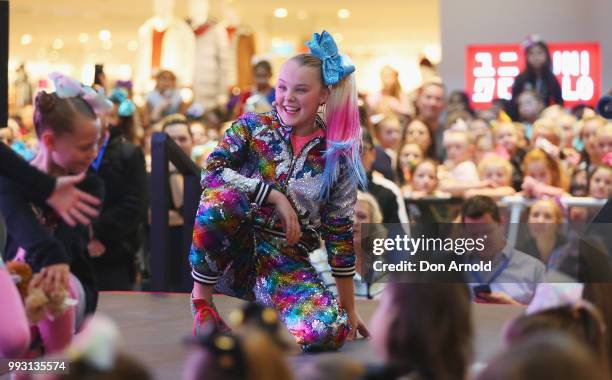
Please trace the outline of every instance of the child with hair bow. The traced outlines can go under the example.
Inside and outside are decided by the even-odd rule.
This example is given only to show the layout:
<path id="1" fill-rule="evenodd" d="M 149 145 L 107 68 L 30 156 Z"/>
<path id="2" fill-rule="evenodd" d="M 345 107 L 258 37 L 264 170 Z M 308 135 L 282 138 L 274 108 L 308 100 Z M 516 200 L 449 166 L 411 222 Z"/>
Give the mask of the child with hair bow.
<path id="1" fill-rule="evenodd" d="M 63 309 L 30 320 L 40 337 L 41 347 L 45 353 L 56 352 L 66 347 L 85 316 L 94 312 L 97 302 L 97 290 L 86 249 L 86 245 L 89 238 L 88 229 L 82 225 L 72 227 L 61 220 L 59 214 L 40 201 L 30 202 L 27 196 L 32 190 L 10 180 L 0 179 L 0 212 L 5 216 L 8 233 L 6 258 L 27 262 L 34 272 L 29 290 L 40 288 L 47 298 L 69 298 L 77 301 Z M 112 105 L 102 94 L 58 73 L 49 75 L 55 85 L 55 93 L 40 92 L 35 99 L 34 122 L 41 149 L 30 164 L 50 176 L 83 175 L 96 156 L 100 132 L 100 122 L 95 112 L 107 112 Z M 95 176 L 88 176 L 79 186 L 82 190 L 101 198 L 103 185 Z M 6 308 L 2 312 L 9 316 L 21 315 L 22 311 Z"/>

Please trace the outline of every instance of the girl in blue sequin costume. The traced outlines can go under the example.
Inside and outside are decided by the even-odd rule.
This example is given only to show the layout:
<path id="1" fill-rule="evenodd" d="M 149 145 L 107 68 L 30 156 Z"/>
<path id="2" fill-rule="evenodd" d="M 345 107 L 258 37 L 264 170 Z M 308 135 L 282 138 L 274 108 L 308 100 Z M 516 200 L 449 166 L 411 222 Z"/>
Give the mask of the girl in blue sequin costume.
<path id="1" fill-rule="evenodd" d="M 201 182 L 203 191 L 195 222 L 190 259 L 194 284 L 192 307 L 194 314 L 194 334 L 211 325 L 222 330 L 227 328 L 212 303 L 213 291 L 267 305 L 275 310 L 303 350 L 308 351 L 337 349 L 348 339 L 356 338 L 357 331 L 365 336 L 370 334 L 355 309 L 352 277 L 355 271 L 355 257 L 353 249 L 353 215 L 358 185 L 365 184 L 365 175 L 359 159 L 360 131 L 354 68 L 348 57 L 339 54 L 333 38 L 325 31 L 307 43 L 311 53 L 298 55 L 288 60 L 281 69 L 276 90 L 275 110 L 264 114 L 246 114 L 236 121 L 206 161 Z M 338 288 L 338 300 L 326 290 L 309 261 L 308 253 L 318 247 L 322 237 Z M 325 107 L 322 118 L 317 115 L 321 105 Z"/>

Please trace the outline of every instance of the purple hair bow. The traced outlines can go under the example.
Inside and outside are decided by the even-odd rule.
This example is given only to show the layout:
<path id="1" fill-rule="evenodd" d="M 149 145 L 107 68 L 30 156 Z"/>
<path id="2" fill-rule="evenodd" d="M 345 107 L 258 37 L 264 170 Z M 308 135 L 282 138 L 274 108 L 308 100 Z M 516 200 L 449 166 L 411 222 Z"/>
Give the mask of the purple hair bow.
<path id="1" fill-rule="evenodd" d="M 74 79 L 57 72 L 49 73 L 49 79 L 53 81 L 55 87 L 56 93 L 59 98 L 82 97 L 93 109 L 98 114 L 108 112 L 113 109 L 113 105 L 111 101 L 106 98 L 102 89 L 97 91 L 90 87 L 82 85 L 81 83 Z"/>

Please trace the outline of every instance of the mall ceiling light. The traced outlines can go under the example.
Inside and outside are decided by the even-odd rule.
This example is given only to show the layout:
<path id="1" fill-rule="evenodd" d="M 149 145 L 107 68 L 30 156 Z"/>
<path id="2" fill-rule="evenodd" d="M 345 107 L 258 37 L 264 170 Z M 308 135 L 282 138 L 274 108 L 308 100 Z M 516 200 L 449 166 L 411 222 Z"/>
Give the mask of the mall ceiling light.
<path id="1" fill-rule="evenodd" d="M 78 37 L 79 42 L 85 44 L 83 43 L 87 43 L 89 39 L 89 35 L 86 33 L 80 33 Z"/>
<path id="2" fill-rule="evenodd" d="M 285 18 L 288 16 L 288 12 L 286 8 L 278 8 L 274 10 L 274 16 L 278 18 Z"/>
<path id="3" fill-rule="evenodd" d="M 22 34 L 20 41 L 22 45 L 27 45 L 31 43 L 32 41 L 32 36 L 29 34 L 24 34 L 23 36 Z"/>
<path id="4" fill-rule="evenodd" d="M 102 41 L 108 41 L 110 40 L 112 36 L 110 31 L 106 30 L 101 30 L 98 35 L 99 39 Z"/>
<path id="5" fill-rule="evenodd" d="M 338 9 L 337 16 L 341 19 L 347 19 L 351 16 L 351 12 L 347 9 L 342 8 L 344 9 Z"/>
<path id="6" fill-rule="evenodd" d="M 55 38 L 52 44 L 53 49 L 57 50 L 61 50 L 64 46 L 64 42 L 62 39 L 58 38 L 56 40 Z"/>

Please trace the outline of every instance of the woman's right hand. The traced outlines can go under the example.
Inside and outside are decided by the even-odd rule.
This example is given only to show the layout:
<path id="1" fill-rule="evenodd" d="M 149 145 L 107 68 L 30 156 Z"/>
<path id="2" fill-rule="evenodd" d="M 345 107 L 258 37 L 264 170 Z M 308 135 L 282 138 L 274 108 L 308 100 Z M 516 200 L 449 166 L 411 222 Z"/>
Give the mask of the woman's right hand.
<path id="1" fill-rule="evenodd" d="M 84 173 L 74 176 L 65 176 L 57 178 L 55 190 L 47 200 L 47 202 L 60 216 L 69 226 L 74 226 L 78 223 L 86 225 L 90 223 L 91 219 L 98 216 L 98 211 L 95 207 L 100 205 L 100 200 L 95 197 L 76 188 L 75 185 L 83 180 L 85 176 Z"/>
<path id="2" fill-rule="evenodd" d="M 291 246 L 296 244 L 299 240 L 301 231 L 296 212 L 284 194 L 274 189 L 273 188 L 268 197 L 268 202 L 274 205 L 281 219 L 286 238 L 288 242 Z"/>
<path id="3" fill-rule="evenodd" d="M 34 276 L 30 284 L 30 288 L 41 287 L 48 294 L 60 289 L 69 289 L 69 281 L 70 269 L 68 264 L 55 264 L 43 268 L 38 274 Z"/>

